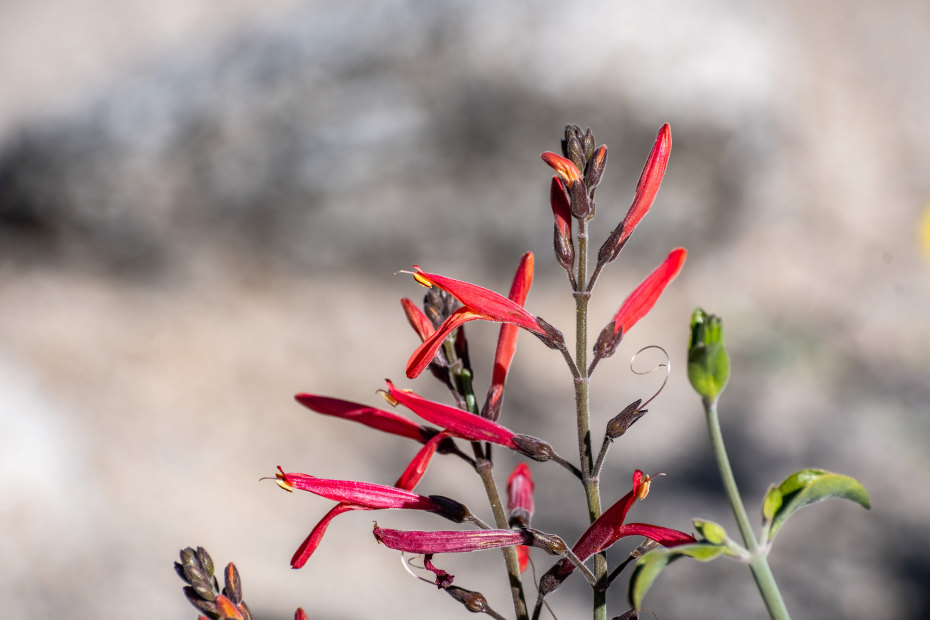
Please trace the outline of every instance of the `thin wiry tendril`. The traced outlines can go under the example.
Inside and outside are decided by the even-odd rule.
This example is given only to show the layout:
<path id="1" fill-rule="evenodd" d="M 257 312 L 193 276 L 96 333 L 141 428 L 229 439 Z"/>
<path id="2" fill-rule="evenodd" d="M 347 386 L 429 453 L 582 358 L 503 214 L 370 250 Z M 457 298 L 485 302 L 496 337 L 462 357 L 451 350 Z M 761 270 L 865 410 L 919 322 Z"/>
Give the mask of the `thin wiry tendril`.
<path id="1" fill-rule="evenodd" d="M 416 556 L 408 559 L 406 552 L 401 551 L 401 558 L 402 564 L 406 572 L 408 572 L 412 577 L 430 584 L 434 586 L 434 582 L 419 575 L 413 572 L 413 568 L 424 568 L 417 566 L 411 564 L 412 560 L 421 556 Z"/>
<path id="2" fill-rule="evenodd" d="M 658 345 L 648 345 L 638 350 L 632 357 L 630 363 L 631 372 L 638 375 L 645 375 L 650 374 L 664 367 L 665 369 L 665 377 L 662 383 L 656 392 L 647 400 L 640 405 L 640 409 L 644 408 L 664 390 L 671 372 L 671 365 L 670 356 L 666 349 Z M 640 354 L 649 349 L 656 349 L 662 352 L 666 358 L 664 363 L 660 363 L 650 369 L 643 371 L 636 370 L 634 366 L 636 360 Z"/>

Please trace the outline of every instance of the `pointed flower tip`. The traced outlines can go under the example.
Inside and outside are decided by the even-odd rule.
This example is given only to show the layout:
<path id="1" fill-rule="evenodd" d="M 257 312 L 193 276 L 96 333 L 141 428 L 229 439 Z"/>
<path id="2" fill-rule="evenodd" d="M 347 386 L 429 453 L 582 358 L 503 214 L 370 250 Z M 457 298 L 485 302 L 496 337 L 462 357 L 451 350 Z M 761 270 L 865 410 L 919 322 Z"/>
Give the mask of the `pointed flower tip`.
<path id="1" fill-rule="evenodd" d="M 277 466 L 278 472 L 276 472 L 274 479 L 278 486 L 286 491 L 290 492 L 294 492 L 296 489 L 290 482 L 287 475 L 281 466 Z M 269 479 L 271 478 L 265 477 L 264 479 Z"/>
<path id="2" fill-rule="evenodd" d="M 646 161 L 635 191 L 634 199 L 622 224 L 622 234 L 617 241 L 618 245 L 622 245 L 630 235 L 651 207 L 657 194 L 666 170 L 671 148 L 671 136 L 669 124 L 665 124 L 660 128 L 653 147 Z"/>
<path id="3" fill-rule="evenodd" d="M 569 159 L 552 152 L 545 152 L 540 155 L 543 161 L 555 170 L 566 184 L 570 186 L 581 179 L 581 174 L 577 166 Z"/>

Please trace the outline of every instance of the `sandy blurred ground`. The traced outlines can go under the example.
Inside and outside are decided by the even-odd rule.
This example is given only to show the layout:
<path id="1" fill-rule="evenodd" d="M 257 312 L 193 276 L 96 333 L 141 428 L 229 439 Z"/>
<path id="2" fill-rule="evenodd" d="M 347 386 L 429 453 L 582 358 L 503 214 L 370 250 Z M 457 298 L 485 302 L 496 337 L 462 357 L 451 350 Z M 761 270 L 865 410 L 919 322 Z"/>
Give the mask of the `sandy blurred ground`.
<path id="1" fill-rule="evenodd" d="M 801 467 L 818 466 L 856 476 L 873 494 L 872 512 L 836 501 L 799 514 L 780 536 L 771 560 L 789 607 L 798 618 L 924 618 L 930 613 L 929 451 L 930 259 L 918 233 L 930 195 L 929 6 L 916 1 L 883 6 L 671 2 L 569 11 L 562 2 L 507 8 L 478 2 L 254 2 L 50 0 L 0 4 L 0 538 L 0 618 L 195 617 L 170 566 L 181 546 L 204 544 L 219 564 L 236 560 L 257 618 L 288 618 L 299 604 L 314 618 L 452 617 L 465 611 L 402 572 L 394 555 L 374 546 L 370 513 L 342 516 L 306 569 L 291 572 L 286 560 L 330 502 L 285 494 L 260 478 L 280 466 L 323 476 L 392 482 L 414 447 L 305 412 L 290 397 L 301 390 L 377 404 L 383 378 L 399 379 L 414 342 L 396 300 L 421 293 L 409 280 L 391 274 L 413 263 L 505 291 L 521 252 L 537 252 L 538 276 L 528 307 L 567 331 L 573 320 L 567 288 L 551 258 L 547 171 L 537 153 L 556 149 L 564 122 L 590 125 L 611 150 L 607 176 L 599 193 L 596 243 L 621 218 L 657 127 L 670 121 L 676 146 L 659 201 L 591 300 L 595 325 L 606 321 L 629 290 L 677 244 L 689 247 L 689 263 L 653 313 L 627 336 L 623 354 L 601 365 L 593 380 L 595 429 L 632 399 L 651 393 L 657 380 L 632 376 L 622 358 L 645 344 L 664 344 L 673 355 L 671 385 L 612 455 L 603 492 L 609 502 L 626 492 L 633 467 L 669 473 L 632 516 L 687 529 L 691 516 L 715 519 L 735 530 L 722 502 L 696 400 L 681 373 L 688 315 L 696 304 L 725 315 L 734 377 L 722 405 L 724 428 L 747 501 L 754 506 L 768 484 Z M 550 440 L 564 454 L 573 450 L 570 381 L 558 357 L 526 337 L 510 380 L 504 422 Z M 647 600 L 660 618 L 764 618 L 745 568 L 720 562 L 706 566 L 675 564 Z M 575 537 L 582 529 L 583 496 L 565 498 L 563 472 L 534 464 L 538 482 L 536 526 Z M 495 556 L 448 558 L 460 585 L 484 591 L 500 611 L 508 609 Z M 421 488 L 481 506 L 477 481 L 459 463 L 437 462 Z M 552 600 L 560 619 L 587 616 L 585 588 L 565 586 Z M 476 363 L 489 363 L 497 329 L 477 325 L 470 331 Z M 434 528 L 435 519 L 385 513 L 382 526 Z M 425 379 L 409 385 L 437 398 L 443 394 Z M 609 611 L 626 609 L 618 590 Z"/>

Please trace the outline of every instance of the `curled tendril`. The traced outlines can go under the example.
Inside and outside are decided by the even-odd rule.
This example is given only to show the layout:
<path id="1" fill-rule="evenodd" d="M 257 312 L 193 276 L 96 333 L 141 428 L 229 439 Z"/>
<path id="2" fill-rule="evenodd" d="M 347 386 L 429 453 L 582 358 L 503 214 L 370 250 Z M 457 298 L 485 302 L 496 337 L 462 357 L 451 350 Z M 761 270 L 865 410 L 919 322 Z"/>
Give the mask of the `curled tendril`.
<path id="1" fill-rule="evenodd" d="M 406 552 L 401 551 L 401 561 L 405 571 L 416 579 L 423 581 L 432 585 L 435 585 L 433 581 L 417 574 L 412 570 L 415 568 L 423 570 L 427 570 L 422 566 L 418 566 L 412 563 L 414 559 L 423 557 L 419 555 L 417 555 L 408 558 Z"/>
<path id="2" fill-rule="evenodd" d="M 666 349 L 658 345 L 648 345 L 638 350 L 632 357 L 630 363 L 630 371 L 637 375 L 648 375 L 664 367 L 665 369 L 665 376 L 662 383 L 656 392 L 648 399 L 640 405 L 640 409 L 644 408 L 664 390 L 671 372 L 671 365 L 670 356 Z M 665 357 L 665 362 L 656 364 L 655 366 L 647 370 L 639 371 L 634 366 L 637 359 L 642 353 L 650 349 L 660 350 Z"/>

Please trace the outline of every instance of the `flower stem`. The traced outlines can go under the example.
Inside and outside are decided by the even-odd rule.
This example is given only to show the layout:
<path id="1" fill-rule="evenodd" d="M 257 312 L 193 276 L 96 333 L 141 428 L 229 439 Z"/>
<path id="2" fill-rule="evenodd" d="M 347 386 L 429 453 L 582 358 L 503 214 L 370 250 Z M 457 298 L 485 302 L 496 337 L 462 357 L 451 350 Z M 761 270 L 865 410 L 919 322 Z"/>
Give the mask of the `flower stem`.
<path id="1" fill-rule="evenodd" d="M 576 287 L 574 295 L 576 306 L 576 341 L 575 364 L 578 372 L 574 378 L 579 455 L 590 522 L 594 522 L 601 514 L 601 508 L 598 477 L 594 476 L 594 467 L 589 424 L 590 411 L 589 390 L 589 379 L 587 359 L 588 340 L 587 335 L 587 314 L 590 292 L 587 288 L 588 236 L 588 222 L 582 217 L 579 222 L 577 238 L 578 242 Z M 593 615 L 594 620 L 606 620 L 606 591 L 594 588 Z M 606 553 L 597 553 L 594 558 L 594 576 L 596 581 L 603 578 L 607 571 Z"/>
<path id="2" fill-rule="evenodd" d="M 529 617 L 520 575 L 517 553 L 515 547 L 503 547 L 502 552 L 504 557 L 509 580 L 512 597 L 517 620 L 528 620 Z M 500 529 L 509 529 L 507 518 L 494 478 L 491 462 L 485 459 L 480 459 L 475 469 L 481 478 L 490 502 L 495 521 L 496 527 Z"/>
<path id="3" fill-rule="evenodd" d="M 790 617 L 767 561 L 767 551 L 759 545 L 751 526 L 749 518 L 742 500 L 728 459 L 721 432 L 717 410 L 716 400 L 703 399 L 707 424 L 716 461 L 725 490 L 745 546 L 752 556 L 749 563 L 750 569 L 770 616 L 774 620 L 790 620 Z"/>

